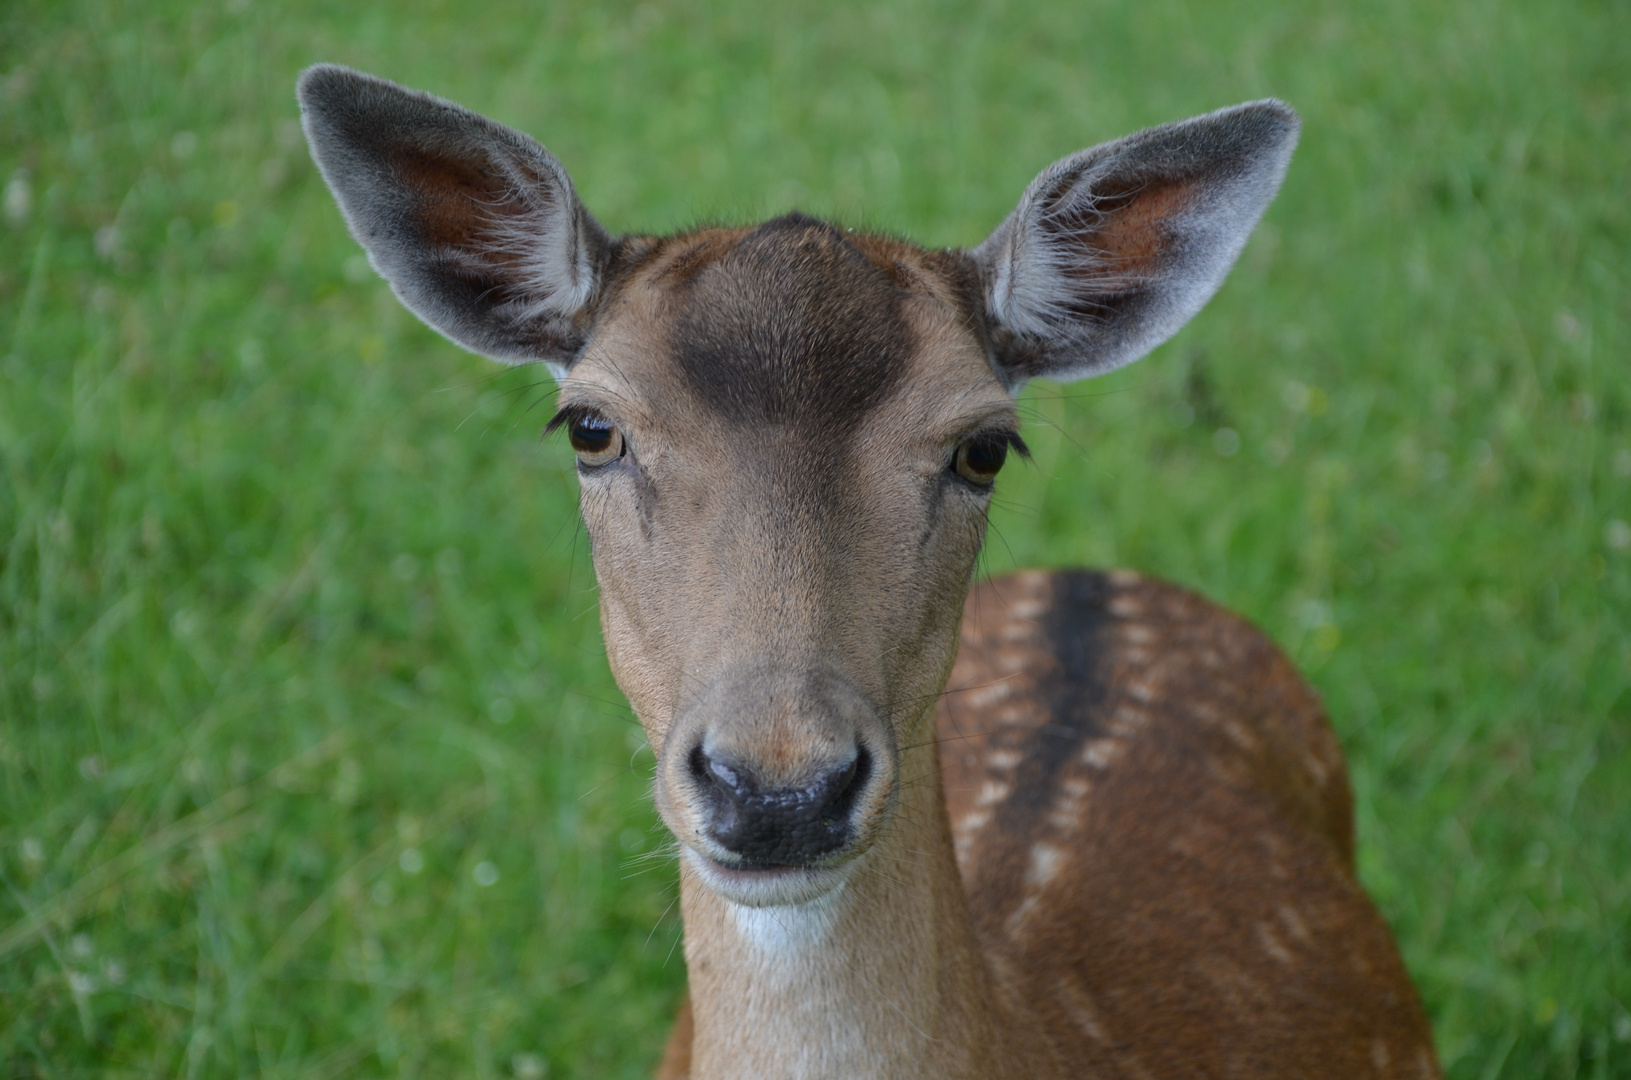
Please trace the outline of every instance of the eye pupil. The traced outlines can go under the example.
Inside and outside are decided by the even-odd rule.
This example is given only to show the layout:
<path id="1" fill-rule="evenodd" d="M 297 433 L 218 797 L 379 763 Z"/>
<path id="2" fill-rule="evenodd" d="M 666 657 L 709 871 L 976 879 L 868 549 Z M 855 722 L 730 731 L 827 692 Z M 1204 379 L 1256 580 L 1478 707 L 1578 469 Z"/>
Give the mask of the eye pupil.
<path id="1" fill-rule="evenodd" d="M 572 424 L 569 433 L 569 441 L 576 452 L 584 454 L 594 454 L 602 452 L 610 447 L 614 434 L 614 429 L 603 421 L 595 418 L 578 420 Z"/>
<path id="2" fill-rule="evenodd" d="M 990 486 L 1006 460 L 1010 443 L 1007 437 L 996 435 L 979 435 L 965 441 L 959 446 L 954 463 L 955 471 L 966 480 L 978 486 Z"/>
<path id="3" fill-rule="evenodd" d="M 1006 445 L 992 440 L 978 440 L 971 444 L 967 456 L 970 467 L 977 472 L 988 474 L 997 472 L 1005 462 L 1007 451 Z"/>
<path id="4" fill-rule="evenodd" d="M 574 418 L 568 426 L 568 439 L 582 466 L 592 468 L 602 466 L 622 456 L 625 451 L 625 444 L 618 428 L 599 415 L 588 414 Z"/>

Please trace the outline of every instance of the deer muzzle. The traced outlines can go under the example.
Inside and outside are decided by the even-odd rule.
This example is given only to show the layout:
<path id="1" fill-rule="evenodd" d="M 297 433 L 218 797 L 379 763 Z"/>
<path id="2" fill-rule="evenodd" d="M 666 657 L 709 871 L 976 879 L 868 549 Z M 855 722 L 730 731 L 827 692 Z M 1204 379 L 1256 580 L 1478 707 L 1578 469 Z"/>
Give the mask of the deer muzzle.
<path id="1" fill-rule="evenodd" d="M 832 887 L 843 875 L 836 872 L 868 848 L 889 816 L 898 768 L 894 735 L 864 694 L 836 668 L 821 663 L 793 666 L 756 661 L 723 673 L 677 714 L 664 742 L 657 778 L 657 802 L 667 824 L 693 856 L 709 885 L 733 900 L 755 906 L 796 900 Z"/>

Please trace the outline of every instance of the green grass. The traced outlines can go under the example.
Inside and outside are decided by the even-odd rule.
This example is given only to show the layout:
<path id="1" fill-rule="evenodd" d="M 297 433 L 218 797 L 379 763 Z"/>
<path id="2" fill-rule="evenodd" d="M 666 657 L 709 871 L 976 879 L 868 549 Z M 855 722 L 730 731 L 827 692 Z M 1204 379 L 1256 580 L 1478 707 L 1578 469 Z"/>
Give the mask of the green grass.
<path id="1" fill-rule="evenodd" d="M 1303 111 L 1305 137 L 1281 197 L 1213 307 L 1148 361 L 1106 380 L 1026 393 L 1036 465 L 1006 474 L 986 565 L 1127 564 L 1194 585 L 1266 626 L 1318 684 L 1347 747 L 1358 797 L 1363 877 L 1398 933 L 1453 1078 L 1631 1077 L 1631 206 L 1631 10 L 1622 4 L 1379 0 L 1338 13 L 1282 2 L 1079 4 L 697 5 L 120 3 L 11 0 L 0 17 L 0 504 L 0 1076 L 640 1076 L 653 1062 L 682 983 L 670 866 L 643 781 L 650 759 L 605 667 L 566 449 L 535 439 L 550 397 L 538 371 L 492 369 L 422 329 L 367 271 L 298 139 L 291 83 L 308 62 L 344 61 L 453 98 L 540 136 L 566 164 L 599 217 L 617 229 L 666 229 L 799 207 L 941 244 L 976 243 L 1053 157 L 1136 128 L 1272 92 Z"/>

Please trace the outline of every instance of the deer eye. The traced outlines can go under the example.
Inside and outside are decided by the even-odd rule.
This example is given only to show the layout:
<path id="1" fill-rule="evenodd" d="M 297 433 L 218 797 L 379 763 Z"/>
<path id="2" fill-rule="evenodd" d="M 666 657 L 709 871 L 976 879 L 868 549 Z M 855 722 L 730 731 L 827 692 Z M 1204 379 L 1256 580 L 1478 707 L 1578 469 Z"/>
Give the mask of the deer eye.
<path id="1" fill-rule="evenodd" d="M 568 437 L 581 465 L 590 468 L 602 466 L 622 456 L 625 450 L 624 440 L 617 428 L 598 415 L 589 414 L 573 418 L 570 423 Z"/>
<path id="2" fill-rule="evenodd" d="M 958 446 L 953 463 L 954 471 L 962 478 L 979 487 L 990 487 L 1006 460 L 1010 442 L 1013 437 L 1006 433 L 985 433 L 968 438 Z"/>

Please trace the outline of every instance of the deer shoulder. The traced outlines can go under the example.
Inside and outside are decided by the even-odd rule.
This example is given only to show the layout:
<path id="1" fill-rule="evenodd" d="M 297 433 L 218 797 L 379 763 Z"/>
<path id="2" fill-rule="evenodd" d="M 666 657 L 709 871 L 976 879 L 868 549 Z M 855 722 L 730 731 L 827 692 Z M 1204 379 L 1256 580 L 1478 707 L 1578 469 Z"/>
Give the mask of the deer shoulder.
<path id="1" fill-rule="evenodd" d="M 980 584 L 968 599 L 957 660 L 936 720 L 948 815 L 971 914 L 989 962 L 1026 1014 L 1040 1016 L 1062 1054 L 1110 1076 L 1437 1076 L 1431 1035 L 1385 924 L 1355 878 L 1352 800 L 1342 752 L 1316 696 L 1274 644 L 1248 622 L 1185 590 L 1134 573 L 1026 572 Z"/>

